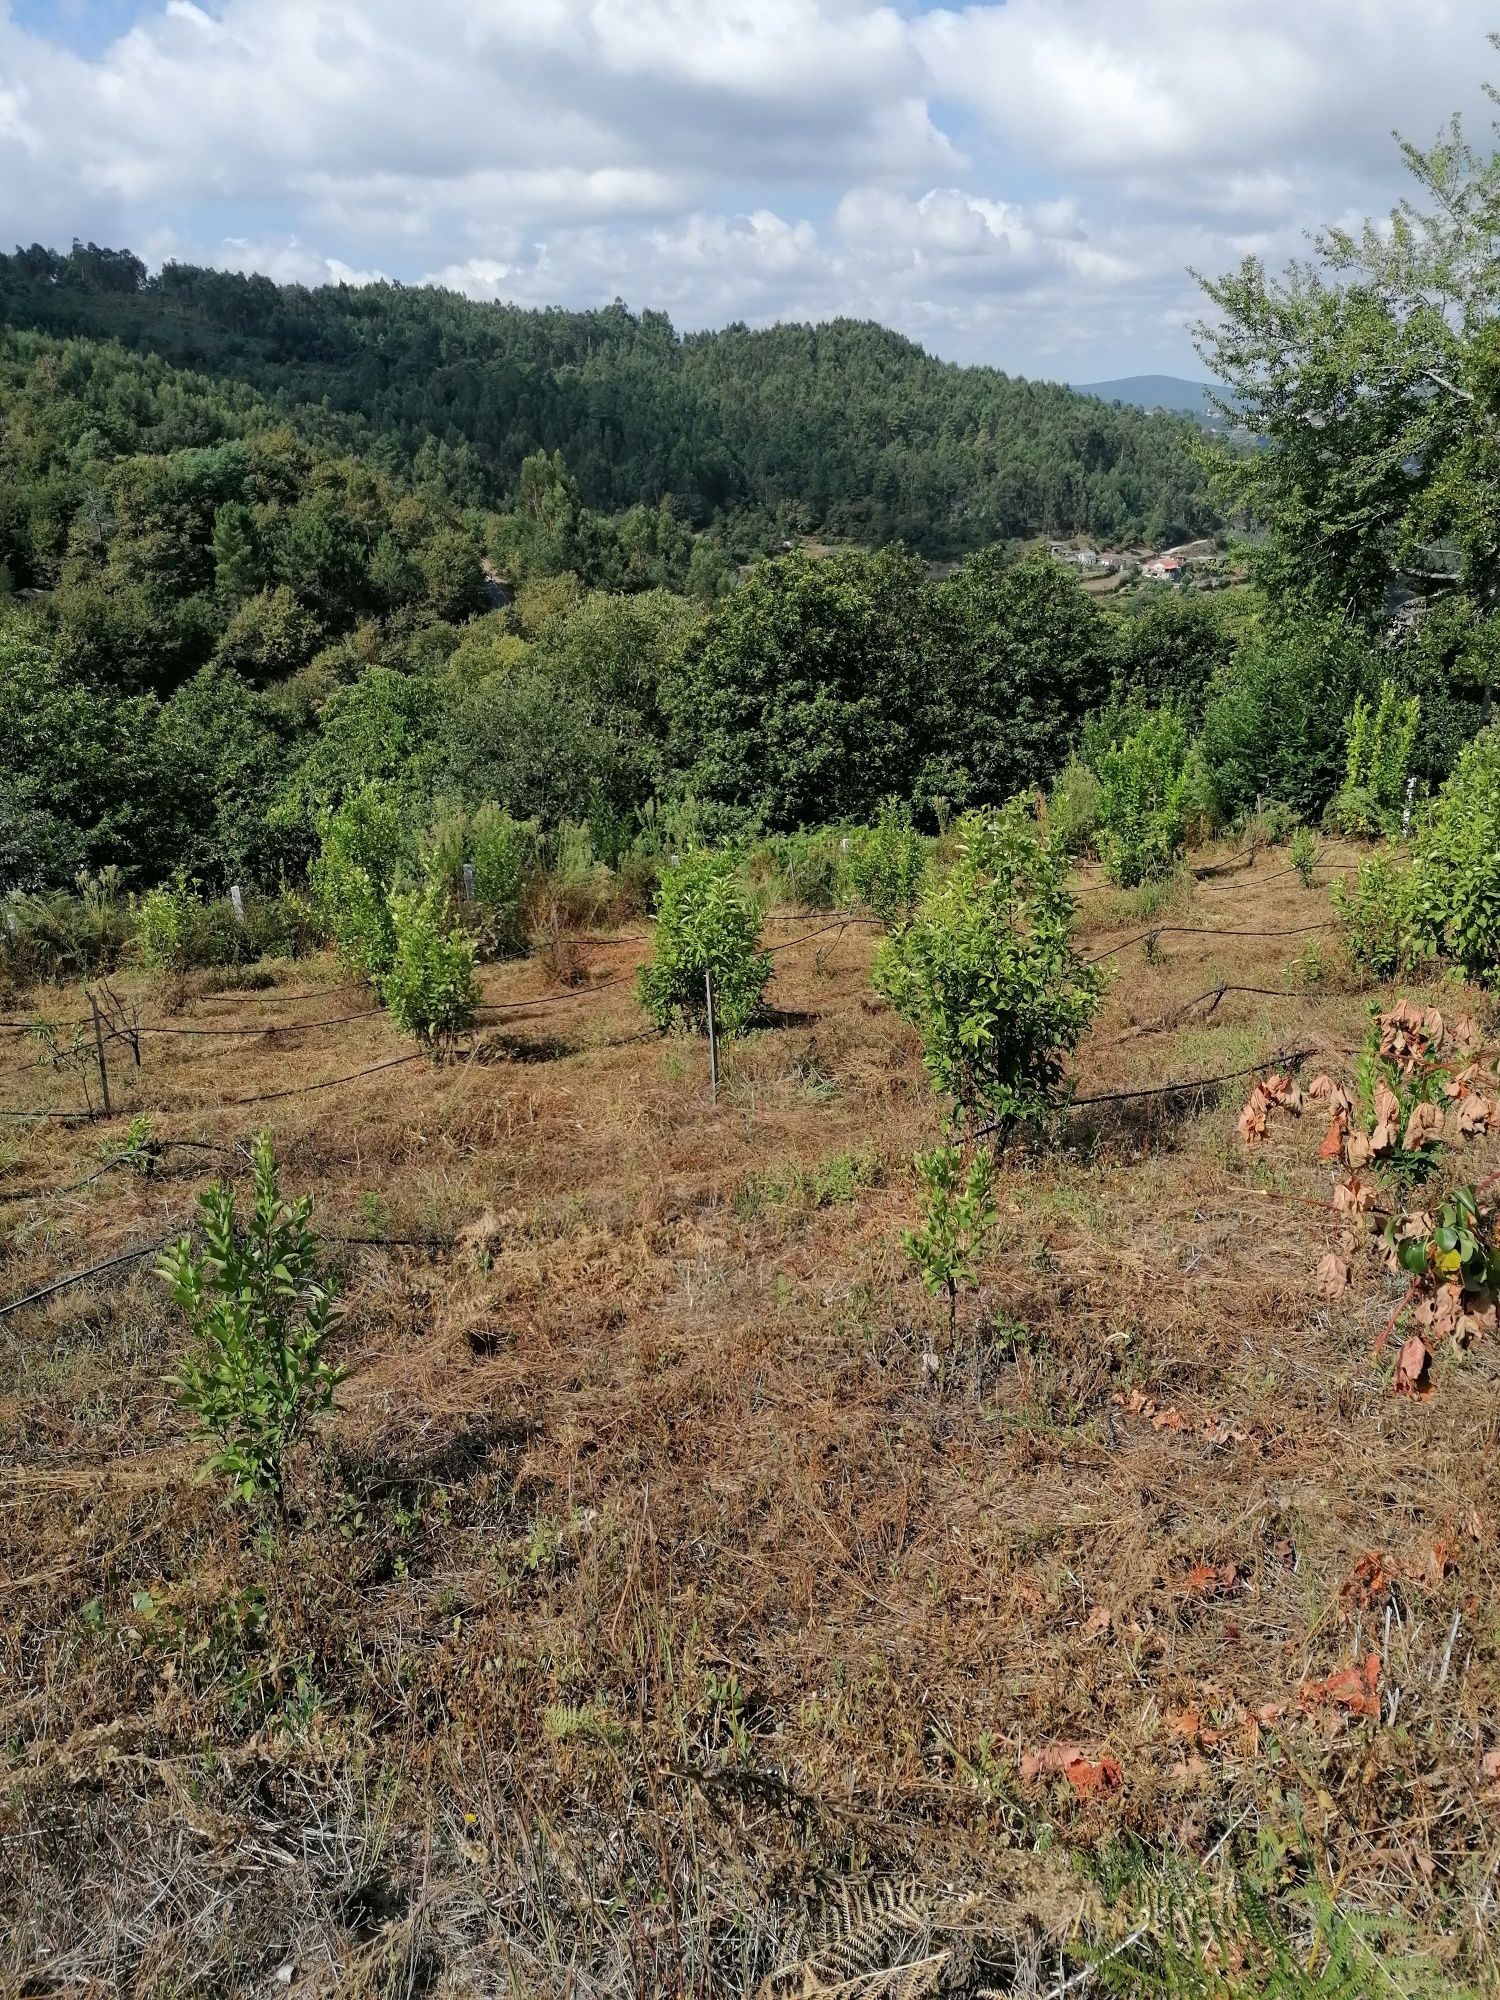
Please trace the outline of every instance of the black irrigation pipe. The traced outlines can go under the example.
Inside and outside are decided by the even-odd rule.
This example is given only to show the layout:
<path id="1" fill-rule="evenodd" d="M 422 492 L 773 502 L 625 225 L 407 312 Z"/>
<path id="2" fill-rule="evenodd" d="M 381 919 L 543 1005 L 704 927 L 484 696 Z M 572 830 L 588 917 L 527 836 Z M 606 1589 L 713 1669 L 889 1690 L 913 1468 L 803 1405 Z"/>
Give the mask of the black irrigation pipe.
<path id="1" fill-rule="evenodd" d="M 410 1247 L 438 1251 L 452 1250 L 459 1239 L 452 1237 L 363 1236 L 342 1234 L 319 1231 L 318 1236 L 321 1242 L 350 1246 L 360 1246 L 376 1248 L 395 1247 Z"/>
<path id="2" fill-rule="evenodd" d="M 786 940 L 779 944 L 768 947 L 768 954 L 773 955 L 822 935 L 831 930 L 846 928 L 850 926 L 868 926 L 883 927 L 880 919 L 872 917 L 848 916 L 833 919 L 822 925 L 797 937 Z"/>
<path id="3" fill-rule="evenodd" d="M 622 975 L 560 994 L 539 996 L 508 1001 L 480 1002 L 475 1009 L 475 1013 L 513 1012 L 568 1003 L 583 999 L 629 982 L 631 975 Z"/>
<path id="4" fill-rule="evenodd" d="M 114 1159 L 104 1163 L 77 1182 L 60 1186 L 16 1190 L 12 1191 L 0 1186 L 0 1205 L 46 1199 L 56 1199 L 78 1191 L 90 1185 L 117 1167 L 126 1163 L 123 1159 Z"/>
<path id="5" fill-rule="evenodd" d="M 1279 1051 L 1261 1062 L 1236 1071 L 1205 1078 L 1190 1079 L 1159 1086 L 1108 1092 L 1082 1097 L 1074 1097 L 1067 1108 L 1087 1107 L 1099 1104 L 1180 1094 L 1210 1089 L 1227 1082 L 1240 1080 L 1267 1070 L 1294 1065 L 1318 1051 L 1309 1046 L 1298 1049 Z"/>
<path id="6" fill-rule="evenodd" d="M 211 1113 L 238 1107 L 276 1101 L 342 1085 L 396 1067 L 424 1059 L 424 1051 L 418 1050 L 409 1054 L 390 1059 L 346 1075 L 288 1088 L 224 1101 L 208 1108 Z M 79 1122 L 91 1119 L 92 1114 L 85 1111 L 46 1110 L 25 1112 L 0 1110 L 0 1118 L 39 1120 L 54 1118 Z M 186 1144 L 199 1142 L 171 1142 Z"/>
<path id="7" fill-rule="evenodd" d="M 323 998 L 340 992 L 357 990 L 369 986 L 366 980 L 355 980 L 321 988 L 305 989 L 289 993 L 267 992 L 259 990 L 227 988 L 201 996 L 203 1002 L 222 1000 L 240 1004 L 275 1005 L 293 1004 L 303 1000 Z"/>
<path id="8" fill-rule="evenodd" d="M 217 1111 L 281 1100 L 343 1085 L 389 1069 L 425 1059 L 423 1051 L 418 1050 L 409 1054 L 390 1059 L 346 1075 L 288 1088 L 225 1101 L 211 1108 Z"/>
<path id="9" fill-rule="evenodd" d="M 68 1275 L 18 1298 L 0 1305 L 1 1319 L 94 1277 L 150 1255 L 183 1234 L 191 1225 L 190 1221 L 172 1227 L 149 1243 Z M 451 1250 L 455 1245 L 457 1238 L 373 1237 L 319 1233 L 321 1241 L 343 1245 L 373 1247 L 414 1247 L 437 1251 Z"/>
<path id="10" fill-rule="evenodd" d="M 1304 1001 L 1330 998 L 1328 994 L 1312 990 L 1301 990 L 1227 983 L 1205 990 L 1160 1019 L 1130 1029 L 1112 1039 L 1112 1045 L 1138 1040 L 1180 1024 L 1188 1014 L 1206 1000 L 1212 1001 L 1204 1018 L 1211 1018 L 1221 1001 L 1230 994 L 1238 994 Z"/>
<path id="11" fill-rule="evenodd" d="M 176 1037 L 242 1037 L 291 1035 L 315 1029 L 376 1018 L 386 1013 L 385 1008 L 374 1008 L 339 1017 L 320 1017 L 314 1020 L 265 1025 L 208 1027 L 159 1024 L 143 1024 L 138 1027 L 117 1032 L 110 1039 L 130 1039 L 134 1034 Z"/>
<path id="12" fill-rule="evenodd" d="M 186 1225 L 176 1225 L 147 1244 L 66 1276 L 48 1285 L 0 1306 L 0 1319 L 93 1277 L 148 1256 L 175 1238 Z"/>
<path id="13" fill-rule="evenodd" d="M 120 1155 L 108 1160 L 76 1183 L 12 1191 L 0 1184 L 0 1205 L 26 1201 L 59 1198 L 85 1188 L 108 1172 L 134 1163 L 128 1155 Z M 161 1138 L 153 1141 L 154 1151 L 179 1150 L 207 1151 L 234 1157 L 238 1148 L 206 1141 Z"/>
<path id="14" fill-rule="evenodd" d="M 1188 1079 L 1163 1085 L 1108 1092 L 1073 1098 L 1062 1108 L 1066 1110 L 1090 1107 L 1102 1104 L 1200 1092 L 1284 1066 L 1290 1067 L 1318 1052 L 1314 1047 L 1304 1047 L 1278 1052 L 1258 1063 L 1235 1071 L 1207 1077 Z M 970 1141 L 981 1139 L 1009 1127 L 1013 1120 L 1001 1118 L 966 1134 Z"/>
<path id="15" fill-rule="evenodd" d="M 1159 925 L 1121 941 L 1103 952 L 1082 961 L 1085 966 L 1097 964 L 1137 944 L 1168 935 L 1262 938 L 1294 937 L 1330 931 L 1338 927 L 1334 920 L 1321 923 L 1284 929 L 1245 929 L 1185 926 L 1168 924 Z"/>

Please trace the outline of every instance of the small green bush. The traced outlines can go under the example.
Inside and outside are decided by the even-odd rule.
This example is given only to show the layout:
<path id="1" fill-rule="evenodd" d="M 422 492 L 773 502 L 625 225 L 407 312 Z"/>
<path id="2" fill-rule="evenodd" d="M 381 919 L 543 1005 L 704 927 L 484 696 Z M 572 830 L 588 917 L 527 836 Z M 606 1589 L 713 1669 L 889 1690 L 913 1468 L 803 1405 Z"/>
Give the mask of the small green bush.
<path id="1" fill-rule="evenodd" d="M 967 815 L 958 825 L 958 857 L 949 875 L 928 889 L 909 928 L 881 943 L 873 971 L 874 984 L 921 1036 L 925 1064 L 937 1090 L 952 1099 L 954 1124 L 988 1121 L 1003 1127 L 1039 1119 L 1057 1103 L 1065 1059 L 1081 1038 L 1098 1008 L 1103 982 L 1098 971 L 1080 963 L 1070 934 L 1073 905 L 1065 884 L 1067 863 L 1059 845 L 1044 838 L 1023 801 L 1017 799 L 996 813 Z"/>
<path id="2" fill-rule="evenodd" d="M 423 877 L 441 884 L 455 904 L 464 904 L 466 917 L 485 956 L 510 957 L 525 950 L 528 893 L 541 870 L 541 831 L 534 821 L 519 821 L 493 804 L 485 804 L 470 814 L 455 810 L 435 821 L 422 841 Z M 473 870 L 473 894 L 468 894 L 464 871 L 466 862 Z"/>
<path id="3" fill-rule="evenodd" d="M 1428 820 L 1414 839 L 1410 889 L 1410 926 L 1426 953 L 1450 959 L 1470 978 L 1489 985 L 1500 984 L 1500 724 L 1485 730 L 1465 748 L 1454 771 L 1441 788 Z"/>
<path id="4" fill-rule="evenodd" d="M 1144 715 L 1134 728 L 1099 754 L 1097 769 L 1099 784 L 1099 852 L 1112 879 L 1125 888 L 1168 876 L 1183 852 L 1194 796 L 1186 728 L 1180 716 L 1169 707 Z"/>
<path id="5" fill-rule="evenodd" d="M 1328 809 L 1328 823 L 1346 833 L 1370 836 L 1399 830 L 1420 722 L 1420 702 L 1416 696 L 1403 697 L 1388 679 L 1381 684 L 1378 702 L 1373 704 L 1362 694 L 1356 697 L 1347 725 L 1347 754 L 1345 780 Z"/>
<path id="6" fill-rule="evenodd" d="M 1339 923 L 1342 941 L 1352 970 L 1360 977 L 1382 982 L 1406 976 L 1422 954 L 1413 927 L 1413 873 L 1388 854 L 1376 854 L 1361 864 L 1354 886 L 1338 880 L 1331 886 L 1331 897 Z"/>
<path id="7" fill-rule="evenodd" d="M 315 1276 L 318 1241 L 308 1226 L 313 1202 L 308 1195 L 289 1205 L 282 1199 L 269 1135 L 262 1131 L 253 1147 L 254 1207 L 242 1223 L 230 1183 L 218 1182 L 200 1198 L 205 1251 L 197 1254 L 189 1237 L 181 1238 L 157 1268 L 177 1303 L 192 1319 L 197 1344 L 174 1379 L 183 1401 L 218 1447 L 204 1467 L 204 1474 L 228 1474 L 232 1499 L 250 1502 L 281 1498 L 286 1455 L 316 1413 L 329 1407 L 341 1373 L 322 1358 L 335 1289 Z"/>
<path id="8" fill-rule="evenodd" d="M 528 890 L 540 868 L 541 833 L 535 821 L 519 821 L 495 805 L 478 807 L 470 822 L 470 856 L 474 870 L 474 899 L 480 913 L 483 935 L 490 950 L 500 955 L 515 955 L 524 949 L 526 938 L 525 908 Z"/>
<path id="9" fill-rule="evenodd" d="M 198 894 L 195 886 L 178 877 L 173 884 L 150 891 L 134 905 L 135 955 L 148 969 L 165 974 L 251 963 L 265 957 L 295 957 L 312 947 L 316 929 L 310 911 L 293 896 L 242 895 L 243 920 L 237 915 L 229 896 L 207 899 Z"/>
<path id="10" fill-rule="evenodd" d="M 716 1025 L 725 1034 L 745 1029 L 759 1008 L 770 976 L 770 955 L 760 948 L 758 921 L 736 876 L 735 856 L 726 850 L 701 849 L 682 855 L 677 866 L 663 869 L 658 889 L 657 924 L 652 962 L 639 970 L 638 998 L 663 1031 L 676 1021 L 703 1032 L 707 1025 L 706 974 L 713 973 Z"/>
<path id="11" fill-rule="evenodd" d="M 418 891 L 391 893 L 388 904 L 394 940 L 391 962 L 381 980 L 381 995 L 395 1023 L 429 1049 L 449 1048 L 456 1036 L 471 1024 L 478 1004 L 475 940 L 458 924 L 445 889 L 439 883 L 428 883 Z"/>
<path id="12" fill-rule="evenodd" d="M 1289 860 L 1304 888 L 1312 886 L 1317 857 L 1317 845 L 1311 830 L 1304 825 L 1299 825 L 1293 832 L 1289 845 Z"/>
<path id="13" fill-rule="evenodd" d="M 141 898 L 135 909 L 135 939 L 137 956 L 147 969 L 157 973 L 181 973 L 194 963 L 194 951 L 200 921 L 201 901 L 193 887 L 180 875 L 170 886 L 157 887 Z"/>
<path id="14" fill-rule="evenodd" d="M 1049 799 L 1048 826 L 1050 834 L 1071 858 L 1094 854 L 1101 818 L 1101 785 L 1096 771 L 1079 756 L 1071 757 L 1056 779 Z"/>
<path id="15" fill-rule="evenodd" d="M 950 1348 L 956 1335 L 958 1289 L 976 1284 L 983 1246 L 998 1217 L 993 1194 L 993 1158 L 983 1150 L 976 1151 L 965 1170 L 963 1150 L 954 1145 L 942 1145 L 914 1156 L 920 1211 L 918 1228 L 903 1234 L 904 1246 L 926 1289 L 947 1299 Z"/>
<path id="16" fill-rule="evenodd" d="M 910 922 L 920 896 L 926 863 L 923 842 L 914 827 L 910 808 L 892 798 L 885 801 L 873 827 L 858 831 L 851 839 L 849 873 L 857 901 L 890 931 L 899 931 Z"/>
<path id="17" fill-rule="evenodd" d="M 854 837 L 841 827 L 827 827 L 774 836 L 750 854 L 745 871 L 758 893 L 768 905 L 780 904 L 794 910 L 808 912 L 838 908 L 847 898 L 849 891 L 849 850 Z"/>
<path id="18" fill-rule="evenodd" d="M 402 799 L 390 788 L 371 784 L 352 796 L 321 820 L 321 849 L 310 870 L 313 904 L 345 967 L 377 986 L 393 962 L 396 941 L 388 894 L 408 871 L 413 855 Z"/>

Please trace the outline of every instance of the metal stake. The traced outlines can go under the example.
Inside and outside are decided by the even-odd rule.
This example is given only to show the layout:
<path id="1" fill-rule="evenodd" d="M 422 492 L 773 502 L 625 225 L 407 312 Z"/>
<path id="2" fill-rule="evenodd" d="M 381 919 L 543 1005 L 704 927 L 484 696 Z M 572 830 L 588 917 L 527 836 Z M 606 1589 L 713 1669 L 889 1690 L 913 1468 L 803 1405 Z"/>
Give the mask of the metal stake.
<path id="1" fill-rule="evenodd" d="M 710 969 L 705 974 L 712 1099 L 717 1102 L 719 1079 L 717 1042 L 712 974 Z"/>

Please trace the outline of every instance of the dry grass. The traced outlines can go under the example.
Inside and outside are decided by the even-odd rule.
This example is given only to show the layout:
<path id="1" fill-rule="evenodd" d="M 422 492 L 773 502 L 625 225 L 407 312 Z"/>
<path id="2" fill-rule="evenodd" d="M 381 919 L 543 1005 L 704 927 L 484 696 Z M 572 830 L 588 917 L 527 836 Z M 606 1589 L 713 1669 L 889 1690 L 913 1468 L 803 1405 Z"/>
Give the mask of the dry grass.
<path id="1" fill-rule="evenodd" d="M 167 1140 L 233 1149 L 266 1119 L 292 1189 L 312 1189 L 331 1237 L 439 1239 L 452 1247 L 330 1243 L 345 1280 L 340 1409 L 297 1473 L 292 1521 L 276 1538 L 223 1511 L 167 1382 L 185 1335 L 146 1259 L 0 1321 L 0 1973 L 43 1993 L 607 1994 L 807 1992 L 788 1972 L 850 1882 L 908 1883 L 897 1945 L 947 1992 L 1056 1992 L 1084 1939 L 1109 1936 L 1116 1837 L 1203 1853 L 1229 1832 L 1285 1839 L 1352 1906 L 1401 1911 L 1476 1984 L 1493 1977 L 1498 1813 L 1479 1781 L 1499 1696 L 1495 1351 L 1441 1368 L 1431 1402 L 1397 1400 L 1370 1349 L 1396 1293 L 1363 1241 L 1345 1304 L 1320 1302 L 1311 1275 L 1337 1233 L 1313 1122 L 1282 1120 L 1252 1154 L 1233 1131 L 1244 1088 L 1106 1103 L 1071 1114 L 1055 1148 L 1014 1156 L 1001 1175 L 1002 1228 L 941 1391 L 920 1365 L 939 1320 L 902 1261 L 911 1154 L 937 1122 L 912 1040 L 868 989 L 869 936 L 852 932 L 777 956 L 773 1025 L 730 1047 L 715 1108 L 701 1045 L 646 1036 L 627 979 L 638 945 L 590 946 L 588 982 L 559 990 L 535 962 L 488 973 L 488 998 L 531 1002 L 490 1020 L 467 1063 L 394 1067 L 341 1087 L 237 1106 L 406 1054 L 382 1019 L 299 1033 L 294 1022 L 357 1011 L 348 993 L 271 1008 L 252 992 L 185 995 L 170 1026 L 265 1027 L 241 1038 L 145 1037 L 142 1068 L 117 1065 L 118 1132 L 142 1108 Z M 1219 986 L 1300 987 L 1302 937 L 1163 936 L 1118 953 L 1109 1004 L 1078 1066 L 1087 1096 L 1246 1067 L 1291 1044 L 1349 1076 L 1369 997 L 1196 999 Z M 0 1296 L 10 1299 L 178 1226 L 224 1156 L 173 1145 L 151 1179 L 120 1169 L 64 1194 L 98 1164 L 99 1126 L 0 1127 Z M 1264 852 L 1250 870 L 1186 883 L 1161 912 L 1090 893 L 1081 908 L 1094 952 L 1158 923 L 1288 931 L 1324 920 L 1327 902 Z M 1118 1760 L 1124 1782 L 1095 1797 L 1020 1776 L 1022 1754 L 1067 1742 Z M 1298 1691 L 1373 1648 L 1381 1655 L 1381 1720 L 1359 1721 Z M 35 1106 L 68 1086 L 44 1070 L 0 1078 L 0 1103 Z M 1462 1162 L 1465 1179 L 1496 1165 L 1490 1141 Z M 1174 1419 L 1130 1413 L 1133 1388 Z M 142 984 L 142 1020 L 168 1020 Z"/>

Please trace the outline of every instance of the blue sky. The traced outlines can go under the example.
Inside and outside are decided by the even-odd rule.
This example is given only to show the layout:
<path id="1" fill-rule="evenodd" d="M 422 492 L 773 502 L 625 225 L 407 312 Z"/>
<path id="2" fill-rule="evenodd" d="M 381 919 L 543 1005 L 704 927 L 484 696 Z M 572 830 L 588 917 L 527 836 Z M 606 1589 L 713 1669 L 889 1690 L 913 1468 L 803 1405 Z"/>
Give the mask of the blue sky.
<path id="1" fill-rule="evenodd" d="M 384 275 L 534 304 L 626 301 L 665 309 L 681 327 L 855 314 L 894 324 L 944 356 L 1077 381 L 1148 370 L 1198 371 L 1187 330 L 1199 299 L 1186 267 L 1220 272 L 1250 253 L 1281 263 L 1321 224 L 1384 211 L 1402 189 L 1391 126 L 1427 139 L 1451 109 L 1484 120 L 1479 80 L 1496 68 L 1470 0 L 977 0 L 967 5 L 861 0 L 0 0 L 0 241 L 96 241 L 314 283 Z"/>

